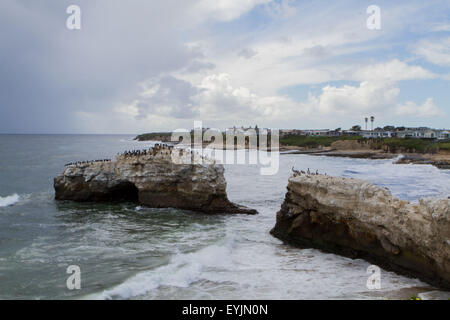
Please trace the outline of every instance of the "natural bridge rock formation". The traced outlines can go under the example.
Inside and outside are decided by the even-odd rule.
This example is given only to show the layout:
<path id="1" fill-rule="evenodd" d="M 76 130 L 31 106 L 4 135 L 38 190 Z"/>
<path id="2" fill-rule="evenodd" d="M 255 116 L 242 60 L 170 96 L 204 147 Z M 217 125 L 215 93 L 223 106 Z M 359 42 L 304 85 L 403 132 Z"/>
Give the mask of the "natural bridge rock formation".
<path id="1" fill-rule="evenodd" d="M 361 258 L 385 268 L 416 277 L 440 287 L 450 288 L 450 199 L 422 199 L 416 204 L 394 198 L 388 190 L 361 180 L 320 175 L 309 175 L 303 174 L 290 177 L 286 197 L 281 209 L 277 214 L 277 222 L 271 233 L 282 240 L 301 247 L 312 247 L 354 258 Z"/>
<path id="2" fill-rule="evenodd" d="M 180 161 L 181 158 L 185 160 L 194 156 L 191 151 L 174 149 L 171 147 L 158 145 L 142 154 L 120 155 L 113 161 L 96 162 L 68 165 L 62 174 L 54 179 L 56 199 L 61 200 L 88 201 L 137 201 L 146 206 L 159 208 L 170 207 L 212 213 L 233 213 L 256 214 L 255 210 L 236 205 L 230 202 L 227 197 L 223 166 L 204 158 L 202 164 L 193 164 Z M 177 152 L 177 157 L 172 157 L 172 152 Z"/>

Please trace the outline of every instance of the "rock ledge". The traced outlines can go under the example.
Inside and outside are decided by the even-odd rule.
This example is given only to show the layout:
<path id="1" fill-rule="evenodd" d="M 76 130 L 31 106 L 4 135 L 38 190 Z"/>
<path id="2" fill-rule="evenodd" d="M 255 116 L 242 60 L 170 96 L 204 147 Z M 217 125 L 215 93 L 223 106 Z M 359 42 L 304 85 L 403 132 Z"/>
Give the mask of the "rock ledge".
<path id="1" fill-rule="evenodd" d="M 113 161 L 102 161 L 68 165 L 62 174 L 54 178 L 55 197 L 58 200 L 89 201 L 135 201 L 147 206 L 159 208 L 171 207 L 208 213 L 232 213 L 257 214 L 256 210 L 251 209 L 231 203 L 227 197 L 223 166 L 207 159 L 202 159 L 203 164 L 178 163 L 173 161 L 172 153 L 176 152 L 190 158 L 194 156 L 191 151 L 175 149 L 164 145 L 157 145 L 153 148 L 140 154 L 120 155 Z"/>
<path id="2" fill-rule="evenodd" d="M 280 210 L 277 214 L 277 223 L 270 233 L 278 238 L 300 247 L 311 247 L 353 258 L 361 258 L 390 270 L 415 277 L 439 287 L 450 288 L 450 199 L 422 199 L 417 203 L 400 200 L 392 196 L 388 189 L 379 187 L 362 180 L 321 175 L 293 175 L 289 180 L 287 194 Z"/>

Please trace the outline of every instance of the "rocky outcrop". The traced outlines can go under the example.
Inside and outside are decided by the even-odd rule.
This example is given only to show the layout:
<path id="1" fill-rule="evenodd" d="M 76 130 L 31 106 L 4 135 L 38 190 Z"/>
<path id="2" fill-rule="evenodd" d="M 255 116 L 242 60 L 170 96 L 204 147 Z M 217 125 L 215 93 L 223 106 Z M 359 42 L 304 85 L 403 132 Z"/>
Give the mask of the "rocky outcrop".
<path id="1" fill-rule="evenodd" d="M 172 134 L 171 132 L 162 132 L 158 133 L 152 133 L 142 134 L 135 137 L 134 140 L 143 141 L 154 141 L 167 142 L 167 143 L 171 142 Z"/>
<path id="2" fill-rule="evenodd" d="M 428 164 L 433 165 L 440 169 L 450 169 L 450 156 L 446 155 L 436 154 L 438 155 L 433 155 L 427 154 L 429 155 L 415 154 L 406 154 L 401 157 L 394 163 L 399 164 Z"/>
<path id="3" fill-rule="evenodd" d="M 450 288 L 450 199 L 423 199 L 416 203 L 400 200 L 392 196 L 389 190 L 358 179 L 342 178 L 323 175 L 311 175 L 301 174 L 289 178 L 288 191 L 281 209 L 277 214 L 277 222 L 271 233 L 282 240 L 301 247 L 312 247 L 354 258 L 362 258 L 387 269 L 413 276 L 440 287 Z"/>
<path id="4" fill-rule="evenodd" d="M 191 151 L 175 149 L 171 147 L 157 145 L 153 149 L 137 154 L 118 155 L 114 161 L 103 161 L 68 165 L 62 174 L 54 179 L 55 196 L 57 200 L 90 201 L 135 201 L 147 206 L 156 208 L 169 207 L 212 213 L 233 213 L 256 214 L 255 210 L 247 208 L 231 203 L 227 197 L 223 166 L 205 158 L 199 159 L 194 165 L 185 160 L 195 156 Z"/>
<path id="5" fill-rule="evenodd" d="M 338 150 L 359 150 L 357 151 L 366 150 L 371 150 L 371 147 L 370 142 L 369 144 L 367 140 L 357 141 L 359 140 L 340 140 L 333 142 L 331 145 L 332 148 Z"/>

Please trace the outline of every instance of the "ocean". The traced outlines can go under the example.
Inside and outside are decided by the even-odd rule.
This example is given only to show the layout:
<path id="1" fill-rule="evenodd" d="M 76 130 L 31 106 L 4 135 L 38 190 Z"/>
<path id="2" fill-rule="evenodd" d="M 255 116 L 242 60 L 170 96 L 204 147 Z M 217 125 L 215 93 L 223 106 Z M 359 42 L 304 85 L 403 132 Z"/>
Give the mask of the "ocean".
<path id="1" fill-rule="evenodd" d="M 173 209 L 151 209 L 132 203 L 77 203 L 54 200 L 53 178 L 62 172 L 65 163 L 76 161 L 109 158 L 125 150 L 149 148 L 152 142 L 135 142 L 132 135 L 0 135 L 0 299 L 364 299 L 397 298 L 432 288 L 421 281 L 381 270 L 381 290 L 370 290 L 366 287 L 369 263 L 362 260 L 354 260 L 312 249 L 299 249 L 284 244 L 269 234 L 286 192 L 287 181 L 292 168 L 317 170 L 331 175 L 360 178 L 388 188 L 399 198 L 414 201 L 422 197 L 448 197 L 450 193 L 450 170 L 440 170 L 430 165 L 395 165 L 392 160 L 371 160 L 288 154 L 281 154 L 278 175 L 262 176 L 257 165 L 226 165 L 227 192 L 231 201 L 259 210 L 259 215 L 210 215 Z M 68 277 L 67 268 L 72 265 L 79 266 L 81 273 L 81 290 L 68 290 L 66 283 Z"/>

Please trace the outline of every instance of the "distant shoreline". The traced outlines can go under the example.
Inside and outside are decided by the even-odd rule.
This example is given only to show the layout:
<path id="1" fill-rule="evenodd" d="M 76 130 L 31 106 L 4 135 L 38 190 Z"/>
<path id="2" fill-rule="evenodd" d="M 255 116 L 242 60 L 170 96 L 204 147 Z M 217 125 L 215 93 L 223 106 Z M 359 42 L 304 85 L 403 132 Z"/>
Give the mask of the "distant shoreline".
<path id="1" fill-rule="evenodd" d="M 385 139 L 366 139 L 359 136 L 343 136 L 335 137 L 286 135 L 280 137 L 280 143 L 279 152 L 292 151 L 288 154 L 306 154 L 314 156 L 344 157 L 366 159 L 393 159 L 403 154 L 403 157 L 395 162 L 398 164 L 428 164 L 433 165 L 440 169 L 450 169 L 450 142 L 446 140 L 444 141 L 436 141 L 424 139 L 389 138 Z M 171 141 L 172 134 L 169 132 L 158 132 L 139 135 L 134 138 L 134 140 L 141 141 L 155 141 L 178 144 Z M 203 148 L 210 146 L 214 142 L 203 142 Z M 248 143 L 245 148 L 248 149 Z M 270 152 L 270 148 L 266 151 Z"/>
<path id="2" fill-rule="evenodd" d="M 394 163 L 396 164 L 429 164 L 441 169 L 450 169 L 450 154 L 445 154 L 441 153 L 435 154 L 402 153 L 387 153 L 380 150 L 343 150 L 329 149 L 325 150 L 320 150 L 294 151 L 289 154 L 307 154 L 313 156 L 343 157 L 346 158 L 369 159 L 375 160 L 384 159 L 394 159 L 400 155 L 403 156 Z"/>

